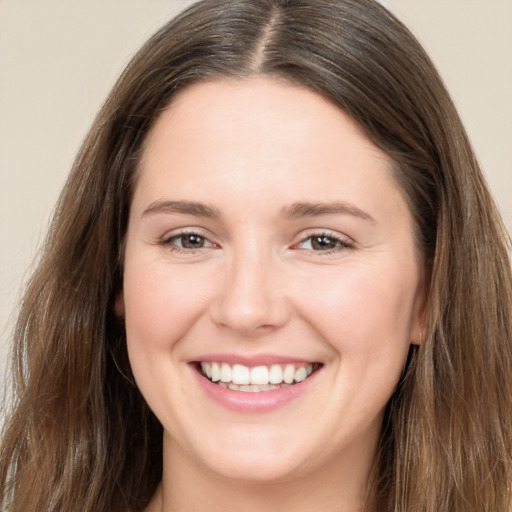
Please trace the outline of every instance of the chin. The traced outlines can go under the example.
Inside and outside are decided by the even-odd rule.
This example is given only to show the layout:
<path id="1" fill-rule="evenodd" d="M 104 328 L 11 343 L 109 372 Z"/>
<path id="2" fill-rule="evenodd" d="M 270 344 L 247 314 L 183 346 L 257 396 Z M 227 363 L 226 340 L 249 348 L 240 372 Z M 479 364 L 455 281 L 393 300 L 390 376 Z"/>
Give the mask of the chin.
<path id="1" fill-rule="evenodd" d="M 250 483 L 275 483 L 290 480 L 304 472 L 308 465 L 303 443 L 298 444 L 288 436 L 269 432 L 265 434 L 263 425 L 249 426 L 245 425 L 213 440 L 211 436 L 208 443 L 197 444 L 193 450 L 193 458 L 199 465 L 222 478 Z M 284 438 L 288 438 L 286 443 Z"/>
<path id="2" fill-rule="evenodd" d="M 259 484 L 272 484 L 292 480 L 299 475 L 301 464 L 290 460 L 283 460 L 279 453 L 264 455 L 260 452 L 256 451 L 249 452 L 245 450 L 245 453 L 235 454 L 229 454 L 229 457 L 220 459 L 213 461 L 203 461 L 208 465 L 209 469 L 222 478 L 234 481 Z"/>

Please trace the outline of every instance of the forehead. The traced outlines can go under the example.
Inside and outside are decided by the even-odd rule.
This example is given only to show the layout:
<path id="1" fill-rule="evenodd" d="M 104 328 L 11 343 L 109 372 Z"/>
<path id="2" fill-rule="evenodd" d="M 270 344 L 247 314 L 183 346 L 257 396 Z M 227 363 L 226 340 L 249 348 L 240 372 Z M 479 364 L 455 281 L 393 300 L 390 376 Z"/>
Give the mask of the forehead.
<path id="1" fill-rule="evenodd" d="M 140 170 L 141 177 L 155 167 L 166 170 L 175 179 L 193 179 L 192 171 L 202 171 L 204 180 L 218 177 L 218 173 L 229 167 L 233 183 L 239 178 L 249 178 L 244 172 L 250 168 L 261 183 L 265 180 L 276 182 L 283 178 L 291 180 L 302 178 L 315 183 L 322 177 L 337 180 L 338 170 L 347 169 L 346 178 L 363 179 L 362 167 L 377 168 L 385 173 L 384 179 L 391 178 L 390 159 L 364 136 L 355 122 L 333 103 L 306 88 L 267 78 L 255 78 L 241 81 L 223 79 L 193 85 L 180 92 L 156 121 L 146 140 Z"/>
<path id="2" fill-rule="evenodd" d="M 258 78 L 244 81 L 220 80 L 196 84 L 183 90 L 156 121 L 146 140 L 131 208 L 130 223 L 136 222 L 157 204 L 195 204 L 213 211 L 224 227 L 242 225 L 271 230 L 286 218 L 290 221 L 297 217 L 282 212 L 294 212 L 296 204 L 317 205 L 322 209 L 327 205 L 343 205 L 344 219 L 366 217 L 375 221 L 374 229 L 379 229 L 379 238 L 400 239 L 409 245 L 413 237 L 414 227 L 408 206 L 394 177 L 390 158 L 363 135 L 357 124 L 337 106 L 309 89 L 269 79 Z M 364 214 L 355 216 L 348 213 L 356 210 Z"/>
<path id="3" fill-rule="evenodd" d="M 178 132 L 187 134 L 186 129 L 190 127 L 196 130 L 202 126 L 210 130 L 211 137 L 221 128 L 225 131 L 231 127 L 236 138 L 260 135 L 259 129 L 279 143 L 291 142 L 302 135 L 311 136 L 311 129 L 320 128 L 325 142 L 329 142 L 325 135 L 332 131 L 335 139 L 338 129 L 342 128 L 344 137 L 358 138 L 360 144 L 364 144 L 369 151 L 379 151 L 364 135 L 357 124 L 332 101 L 306 87 L 292 83 L 284 79 L 269 77 L 251 77 L 244 79 L 235 79 L 223 78 L 196 83 L 180 91 L 173 99 L 169 107 L 160 115 L 146 139 L 146 150 L 163 131 L 162 126 L 166 124 L 170 134 L 172 128 L 168 125 L 173 122 L 175 130 L 174 136 L 178 136 Z M 286 132 L 281 130 L 286 124 Z M 208 141 L 196 141 L 203 144 Z M 337 139 L 338 145 L 343 140 Z M 254 141 L 261 142 L 261 138 Z"/>

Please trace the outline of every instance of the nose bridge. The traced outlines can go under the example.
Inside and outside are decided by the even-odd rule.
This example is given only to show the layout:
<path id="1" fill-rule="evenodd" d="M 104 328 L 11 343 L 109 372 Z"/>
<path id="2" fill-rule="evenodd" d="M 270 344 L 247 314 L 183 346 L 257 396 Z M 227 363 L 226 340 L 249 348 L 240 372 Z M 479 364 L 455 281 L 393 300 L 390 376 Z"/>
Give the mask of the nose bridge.
<path id="1" fill-rule="evenodd" d="M 226 270 L 222 289 L 219 294 L 215 320 L 218 324 L 235 331 L 242 331 L 246 333 L 254 333 L 264 331 L 277 327 L 286 322 L 287 316 L 286 300 L 275 278 L 279 273 L 279 265 L 277 259 L 268 248 L 255 243 L 247 243 L 232 252 L 226 263 Z"/>

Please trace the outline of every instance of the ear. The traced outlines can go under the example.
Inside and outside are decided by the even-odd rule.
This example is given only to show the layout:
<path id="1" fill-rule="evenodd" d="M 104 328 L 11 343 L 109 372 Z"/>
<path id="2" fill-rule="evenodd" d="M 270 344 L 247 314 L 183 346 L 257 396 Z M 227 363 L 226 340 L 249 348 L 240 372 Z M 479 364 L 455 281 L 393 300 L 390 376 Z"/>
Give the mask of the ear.
<path id="1" fill-rule="evenodd" d="M 425 334 L 425 329 L 420 325 L 413 327 L 413 329 L 411 335 L 410 343 L 414 345 L 420 345 L 424 342 L 426 337 Z"/>
<path id="2" fill-rule="evenodd" d="M 123 319 L 125 315 L 124 296 L 122 289 L 117 295 L 114 304 L 114 309 L 115 313 L 118 318 L 119 319 Z"/>

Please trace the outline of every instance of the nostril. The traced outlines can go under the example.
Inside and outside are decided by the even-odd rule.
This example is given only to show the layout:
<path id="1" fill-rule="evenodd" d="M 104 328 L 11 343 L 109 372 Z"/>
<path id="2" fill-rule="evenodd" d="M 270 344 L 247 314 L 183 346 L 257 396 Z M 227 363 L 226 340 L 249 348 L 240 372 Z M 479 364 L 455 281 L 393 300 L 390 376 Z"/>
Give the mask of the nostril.
<path id="1" fill-rule="evenodd" d="M 284 303 L 278 304 L 285 299 L 279 298 L 273 299 L 269 297 L 258 302 L 254 301 L 233 301 L 227 296 L 217 305 L 211 310 L 211 318 L 214 324 L 223 329 L 241 333 L 246 337 L 257 336 L 269 332 L 286 324 L 289 318 L 289 311 Z"/>

